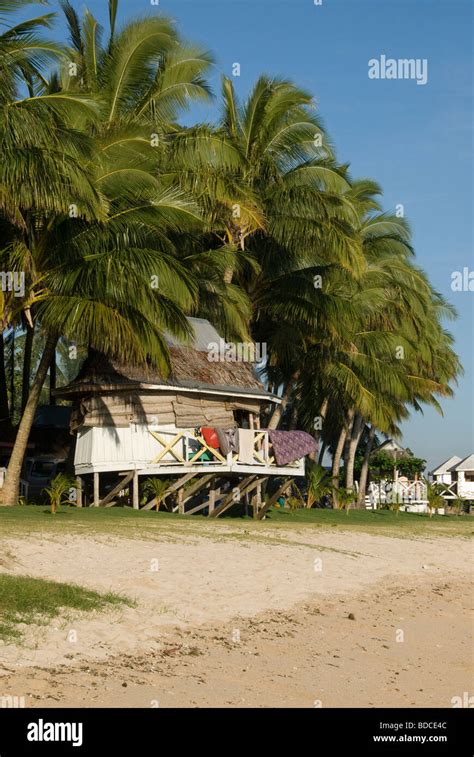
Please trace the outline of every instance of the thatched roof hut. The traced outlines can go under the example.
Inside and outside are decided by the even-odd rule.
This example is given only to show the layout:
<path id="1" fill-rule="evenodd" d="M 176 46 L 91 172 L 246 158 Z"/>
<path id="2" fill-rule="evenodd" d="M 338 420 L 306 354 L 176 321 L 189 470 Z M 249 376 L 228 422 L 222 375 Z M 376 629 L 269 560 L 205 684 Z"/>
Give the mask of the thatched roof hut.
<path id="1" fill-rule="evenodd" d="M 260 428 L 260 414 L 263 408 L 282 401 L 264 388 L 253 367 L 255 361 L 242 359 L 242 354 L 252 355 L 254 345 L 240 345 L 237 354 L 226 344 L 207 320 L 190 318 L 195 337 L 189 345 L 169 338 L 171 372 L 165 376 L 156 370 L 123 365 L 98 353 L 91 353 L 73 383 L 56 391 L 56 396 L 74 401 L 70 427 L 76 436 L 74 466 L 79 483 L 78 504 L 85 500 L 96 505 L 108 506 L 120 501 L 132 481 L 132 506 L 138 510 L 140 503 L 140 477 L 165 476 L 168 483 L 167 496 L 177 499 L 172 508 L 181 513 L 194 513 L 208 508 L 208 514 L 216 517 L 234 505 L 236 486 L 242 498 L 252 497 L 254 517 L 261 517 L 291 483 L 292 477 L 304 475 L 304 454 L 298 437 L 288 459 L 281 460 L 269 434 L 285 433 Z M 263 506 L 262 487 L 271 476 L 287 477 Z M 149 509 L 155 504 L 152 500 L 144 506 Z"/>
<path id="2" fill-rule="evenodd" d="M 189 428 L 200 425 L 233 426 L 238 422 L 242 425 L 242 414 L 258 416 L 263 406 L 280 400 L 265 389 L 251 363 L 234 360 L 210 360 L 209 345 L 221 344 L 222 340 L 212 325 L 204 319 L 189 318 L 194 334 L 191 344 L 183 345 L 170 338 L 169 343 L 171 370 L 166 378 L 156 370 L 123 365 L 96 352 L 91 353 L 74 382 L 55 391 L 58 397 L 74 400 L 74 407 L 71 419 L 71 431 L 81 427 L 102 426 L 127 426 L 132 423 Z"/>

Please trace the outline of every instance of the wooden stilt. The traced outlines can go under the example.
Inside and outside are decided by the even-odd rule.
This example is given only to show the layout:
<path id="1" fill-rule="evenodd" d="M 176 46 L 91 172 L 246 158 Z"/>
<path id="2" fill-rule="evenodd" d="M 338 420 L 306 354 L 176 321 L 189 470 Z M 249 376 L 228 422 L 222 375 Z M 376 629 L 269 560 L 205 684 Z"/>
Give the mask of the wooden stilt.
<path id="1" fill-rule="evenodd" d="M 163 494 L 160 501 L 164 504 L 167 497 L 171 494 L 178 491 L 186 483 L 199 473 L 189 473 L 183 476 L 168 487 Z M 152 509 L 157 506 L 156 498 L 154 497 L 140 509 L 144 510 L 148 510 Z M 176 512 L 178 508 L 174 507 L 172 512 Z"/>
<path id="2" fill-rule="evenodd" d="M 211 488 L 209 494 L 209 500 L 208 504 L 209 508 L 209 516 L 213 512 L 215 508 L 216 496 L 216 490 L 215 488 Z"/>
<path id="3" fill-rule="evenodd" d="M 262 519 L 266 512 L 275 504 L 278 499 L 293 483 L 293 479 L 289 479 L 281 485 L 277 491 L 273 495 L 260 509 L 256 516 L 257 519 Z"/>
<path id="4" fill-rule="evenodd" d="M 133 509 L 139 510 L 139 480 L 138 471 L 134 469 L 133 474 L 133 489 L 132 493 L 133 499 Z"/>
<path id="5" fill-rule="evenodd" d="M 242 499 L 244 495 L 249 494 L 257 485 L 262 483 L 268 479 L 267 475 L 256 480 L 257 476 L 253 475 L 243 480 L 239 485 L 240 497 Z M 224 498 L 223 502 L 210 513 L 209 512 L 210 517 L 217 517 L 231 507 L 235 503 L 234 492 L 232 491 Z"/>
<path id="6" fill-rule="evenodd" d="M 178 513 L 182 515 L 184 515 L 184 489 L 182 486 L 178 491 L 177 495 L 178 501 Z"/>
<path id="7" fill-rule="evenodd" d="M 199 477 L 192 485 L 185 490 L 183 500 L 184 506 L 196 493 L 209 484 L 209 483 L 215 476 L 215 474 L 209 474 Z"/>
<path id="8" fill-rule="evenodd" d="M 189 510 L 188 509 L 185 513 L 186 516 L 194 514 L 204 509 L 209 506 L 209 500 L 203 502 Z M 221 493 L 217 494 L 217 490 L 216 489 L 215 498 L 215 502 L 214 507 L 223 499 L 227 496 L 227 493 Z"/>
<path id="9" fill-rule="evenodd" d="M 195 471 L 197 472 L 188 473 L 183 476 L 177 481 L 170 485 L 164 494 L 164 496 L 168 496 L 168 494 L 175 492 L 191 479 L 198 475 L 199 471 Z"/>
<path id="10" fill-rule="evenodd" d="M 257 519 L 259 511 L 261 507 L 262 495 L 262 484 L 260 481 L 256 486 L 255 492 L 252 498 L 252 503 L 253 519 Z"/>
<path id="11" fill-rule="evenodd" d="M 126 473 L 124 476 L 116 486 L 100 501 L 100 506 L 108 506 L 116 495 L 130 482 L 133 476 L 133 472 Z"/>
<path id="12" fill-rule="evenodd" d="M 93 506 L 98 508 L 100 500 L 99 491 L 99 472 L 94 472 L 93 477 Z"/>
<path id="13" fill-rule="evenodd" d="M 78 508 L 82 508 L 83 504 L 83 482 L 81 477 L 77 477 L 76 480 L 76 505 Z"/>
<path id="14" fill-rule="evenodd" d="M 231 491 L 225 497 L 220 505 L 214 509 L 212 513 L 210 513 L 210 517 L 217 517 L 220 513 L 225 511 L 228 507 L 232 506 L 235 502 L 234 495 L 234 489 L 237 487 L 231 487 Z M 251 482 L 255 480 L 255 475 L 251 475 L 244 479 L 238 486 L 241 500 L 246 492 L 246 488 Z"/>

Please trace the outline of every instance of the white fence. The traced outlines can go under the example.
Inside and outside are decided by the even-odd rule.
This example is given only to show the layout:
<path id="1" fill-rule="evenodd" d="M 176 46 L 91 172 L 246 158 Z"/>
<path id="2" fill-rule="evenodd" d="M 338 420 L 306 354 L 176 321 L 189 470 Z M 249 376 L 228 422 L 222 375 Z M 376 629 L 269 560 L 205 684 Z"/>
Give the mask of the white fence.
<path id="1" fill-rule="evenodd" d="M 410 481 L 402 479 L 397 481 L 385 480 L 370 483 L 366 497 L 366 507 L 369 509 L 376 509 L 381 506 L 388 505 L 399 504 L 401 510 L 408 510 L 416 512 L 422 512 L 426 511 L 428 502 L 427 495 L 427 485 L 422 481 Z"/>

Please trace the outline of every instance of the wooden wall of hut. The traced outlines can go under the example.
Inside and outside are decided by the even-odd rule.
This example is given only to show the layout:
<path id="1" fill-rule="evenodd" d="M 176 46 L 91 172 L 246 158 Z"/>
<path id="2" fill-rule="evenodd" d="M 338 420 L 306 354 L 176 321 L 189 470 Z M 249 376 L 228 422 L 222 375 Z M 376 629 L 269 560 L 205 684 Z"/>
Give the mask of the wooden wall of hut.
<path id="1" fill-rule="evenodd" d="M 154 425 L 173 425 L 178 428 L 192 428 L 202 425 L 218 427 L 235 427 L 234 410 L 244 410 L 256 414 L 260 412 L 261 399 L 254 399 L 222 397 L 196 393 L 161 392 L 138 393 L 120 392 L 101 394 L 92 394 L 81 399 L 78 405 L 74 408 L 71 419 L 71 430 L 73 431 L 82 426 L 88 427 L 103 426 L 127 426 L 131 423 Z"/>

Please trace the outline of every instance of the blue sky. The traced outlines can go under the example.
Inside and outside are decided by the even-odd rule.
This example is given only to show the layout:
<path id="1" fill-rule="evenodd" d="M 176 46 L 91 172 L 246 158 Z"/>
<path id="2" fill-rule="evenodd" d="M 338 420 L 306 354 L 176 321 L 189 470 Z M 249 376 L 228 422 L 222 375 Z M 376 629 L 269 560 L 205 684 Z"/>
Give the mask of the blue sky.
<path id="1" fill-rule="evenodd" d="M 458 321 L 449 324 L 465 369 L 454 398 L 443 402 L 444 418 L 429 408 L 403 424 L 403 443 L 428 461 L 430 467 L 455 453 L 463 457 L 474 450 L 473 425 L 473 291 L 452 292 L 451 272 L 473 267 L 473 149 L 472 71 L 473 3 L 469 0 L 323 0 L 319 7 L 311 0 L 161 0 L 157 6 L 146 1 L 120 0 L 119 20 L 150 13 L 163 13 L 175 18 L 182 35 L 212 51 L 217 61 L 210 81 L 218 92 L 220 74 L 231 75 L 234 61 L 241 64 L 241 76 L 233 81 L 243 99 L 260 73 L 288 77 L 313 93 L 340 160 L 350 164 L 353 177 L 372 177 L 383 186 L 385 209 L 392 209 L 401 202 L 412 228 L 418 263 L 426 269 L 435 286 L 448 297 L 459 313 Z M 412 80 L 373 80 L 368 78 L 368 61 L 383 54 L 395 58 L 419 58 L 428 60 L 428 82 L 422 87 Z M 77 10 L 86 5 L 105 26 L 107 22 L 106 0 L 92 0 L 87 3 L 73 2 Z M 217 105 L 193 111 L 187 119 L 210 120 L 217 114 Z"/>

